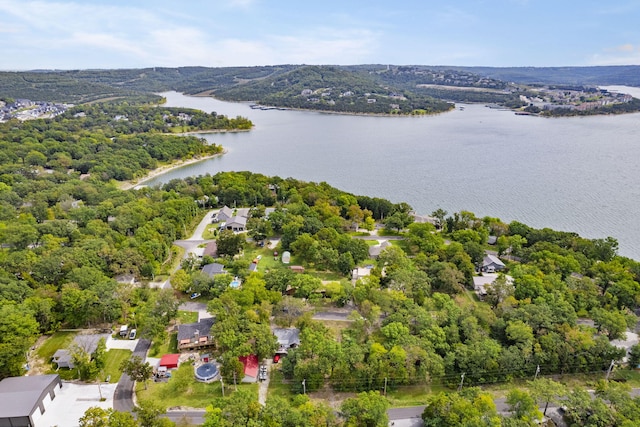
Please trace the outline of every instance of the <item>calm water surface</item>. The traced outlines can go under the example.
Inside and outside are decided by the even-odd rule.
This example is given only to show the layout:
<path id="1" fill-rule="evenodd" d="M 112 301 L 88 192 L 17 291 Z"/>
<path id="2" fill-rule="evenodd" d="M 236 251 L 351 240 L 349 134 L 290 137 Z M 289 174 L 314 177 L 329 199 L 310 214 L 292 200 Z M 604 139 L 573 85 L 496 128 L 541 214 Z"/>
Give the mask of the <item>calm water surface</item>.
<path id="1" fill-rule="evenodd" d="M 177 169 L 145 183 L 150 186 L 165 183 L 171 179 L 222 171 L 250 171 L 317 182 L 323 181 L 351 193 L 387 198 L 394 202 L 406 201 L 420 213 L 428 214 L 439 207 L 451 212 L 469 210 L 480 216 L 496 216 L 507 222 L 516 220 L 537 228 L 545 227 L 576 232 L 587 238 L 616 237 L 620 244 L 620 254 L 640 260 L 640 172 L 640 114 L 553 119 L 516 115 L 512 112 L 490 109 L 481 105 L 464 105 L 464 109 L 430 117 L 373 117 L 338 115 L 299 111 L 253 110 L 247 105 L 168 92 L 163 94 L 167 99 L 167 106 L 190 107 L 232 116 L 240 115 L 248 117 L 256 124 L 252 132 L 203 135 L 208 140 L 222 145 L 229 151 L 224 156 Z"/>

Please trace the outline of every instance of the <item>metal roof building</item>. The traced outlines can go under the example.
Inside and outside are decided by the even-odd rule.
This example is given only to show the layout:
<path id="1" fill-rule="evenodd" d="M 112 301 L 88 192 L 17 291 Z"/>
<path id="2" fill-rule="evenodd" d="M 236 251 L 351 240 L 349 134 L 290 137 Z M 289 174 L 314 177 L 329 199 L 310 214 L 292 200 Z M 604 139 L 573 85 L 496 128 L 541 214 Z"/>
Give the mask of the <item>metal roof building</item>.
<path id="1" fill-rule="evenodd" d="M 6 378 L 0 381 L 0 427 L 34 427 L 38 418 L 44 413 L 47 406 L 55 397 L 55 390 L 62 388 L 62 383 L 60 377 L 56 373 L 51 375 L 46 375 L 15 377 Z"/>

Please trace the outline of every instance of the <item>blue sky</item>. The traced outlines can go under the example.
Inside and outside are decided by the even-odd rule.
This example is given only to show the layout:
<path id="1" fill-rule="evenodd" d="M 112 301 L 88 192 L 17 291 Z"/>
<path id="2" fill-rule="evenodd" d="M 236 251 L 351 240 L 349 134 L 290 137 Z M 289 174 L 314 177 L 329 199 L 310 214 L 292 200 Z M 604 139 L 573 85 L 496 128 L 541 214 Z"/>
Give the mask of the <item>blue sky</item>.
<path id="1" fill-rule="evenodd" d="M 438 65 L 539 66 L 640 65 L 640 0 L 442 0 L 438 1 L 282 0 L 173 0 L 57 0 L 0 0 L 0 70 L 115 68 L 138 68 L 152 66 L 230 66 L 290 64 L 361 64 L 365 63 Z"/>

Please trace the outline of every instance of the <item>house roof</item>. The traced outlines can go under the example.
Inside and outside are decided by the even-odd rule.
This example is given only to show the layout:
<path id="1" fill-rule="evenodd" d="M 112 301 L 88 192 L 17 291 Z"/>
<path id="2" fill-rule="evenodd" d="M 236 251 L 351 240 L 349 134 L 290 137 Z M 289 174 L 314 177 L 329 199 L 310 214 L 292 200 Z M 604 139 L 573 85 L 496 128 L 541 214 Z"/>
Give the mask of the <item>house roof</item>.
<path id="1" fill-rule="evenodd" d="M 300 345 L 300 333 L 299 329 L 295 328 L 274 328 L 273 333 L 276 337 L 279 344 L 282 346 L 290 347 L 292 345 Z"/>
<path id="2" fill-rule="evenodd" d="M 257 378 L 258 370 L 258 359 L 257 355 L 253 354 L 252 355 L 242 356 L 238 358 L 244 366 L 244 372 L 245 376 L 254 377 L 252 378 Z"/>
<path id="3" fill-rule="evenodd" d="M 51 358 L 56 362 L 58 366 L 63 365 L 69 365 L 72 361 L 72 356 L 69 350 L 65 349 L 58 349 Z"/>
<path id="4" fill-rule="evenodd" d="M 253 262 L 249 265 L 248 269 L 250 272 L 254 272 L 257 271 L 258 265 L 257 263 Z"/>
<path id="5" fill-rule="evenodd" d="M 35 408 L 40 402 L 47 389 L 54 383 L 62 384 L 59 375 L 55 374 L 49 375 L 42 375 L 15 377 L 6 378 L 0 381 L 0 418 L 19 417 L 28 417 L 34 412 Z"/>
<path id="6" fill-rule="evenodd" d="M 242 216 L 237 215 L 229 219 L 226 223 L 226 227 L 229 227 L 233 225 L 239 225 L 243 227 L 245 227 L 247 222 L 247 218 Z"/>
<path id="7" fill-rule="evenodd" d="M 505 265 L 500 259 L 495 256 L 490 254 L 486 254 L 483 260 L 483 266 L 485 266 L 493 264 L 497 265 L 502 266 L 504 267 Z"/>
<path id="8" fill-rule="evenodd" d="M 231 218 L 233 215 L 233 210 L 225 205 L 223 208 L 221 208 L 217 215 L 218 219 L 222 220 L 223 218 L 226 219 Z"/>
<path id="9" fill-rule="evenodd" d="M 203 255 L 215 257 L 217 256 L 217 243 L 216 241 L 212 241 L 207 244 L 204 250 Z"/>
<path id="10" fill-rule="evenodd" d="M 103 337 L 106 341 L 109 337 L 109 334 L 88 334 L 84 335 L 75 335 L 73 342 L 89 354 L 93 353 L 97 348 L 99 340 Z"/>
<path id="11" fill-rule="evenodd" d="M 166 354 L 160 359 L 159 366 L 164 366 L 169 367 L 178 366 L 180 354 Z"/>
<path id="12" fill-rule="evenodd" d="M 189 339 L 193 338 L 197 330 L 199 337 L 210 337 L 211 335 L 210 330 L 214 323 L 215 319 L 213 318 L 205 318 L 207 319 L 202 319 L 198 322 L 194 323 L 179 325 L 178 330 L 178 334 L 177 338 L 179 343 L 182 340 Z"/>
<path id="13" fill-rule="evenodd" d="M 208 274 L 209 276 L 213 276 L 217 274 L 222 274 L 226 272 L 224 269 L 224 265 L 223 265 L 219 263 L 212 263 L 206 265 L 202 267 L 201 271 L 204 273 Z"/>

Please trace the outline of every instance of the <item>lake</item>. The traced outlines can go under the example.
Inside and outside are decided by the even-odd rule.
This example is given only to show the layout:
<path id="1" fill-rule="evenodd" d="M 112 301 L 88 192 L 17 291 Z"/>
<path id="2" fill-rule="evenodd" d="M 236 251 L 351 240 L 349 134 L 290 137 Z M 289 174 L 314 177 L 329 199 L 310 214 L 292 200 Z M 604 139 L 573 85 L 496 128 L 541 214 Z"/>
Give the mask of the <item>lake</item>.
<path id="1" fill-rule="evenodd" d="M 516 116 L 513 112 L 488 108 L 482 105 L 467 105 L 444 114 L 422 117 L 380 117 L 341 115 L 302 111 L 252 110 L 248 104 L 223 102 L 212 98 L 187 96 L 174 92 L 166 92 L 167 106 L 188 107 L 231 116 L 242 115 L 250 118 L 256 126 L 251 132 L 203 134 L 207 140 L 223 145 L 229 152 L 225 155 L 170 171 L 145 183 L 149 185 L 161 184 L 171 179 L 222 171 L 250 171 L 317 182 L 321 181 L 354 194 L 386 198 L 394 202 L 407 201 L 418 213 L 428 214 L 440 207 L 451 212 L 469 210 L 477 215 L 498 217 L 507 222 L 516 220 L 537 228 L 548 227 L 559 230 L 574 231 L 587 238 L 615 237 L 620 242 L 620 255 L 640 259 L 640 221 L 635 217 L 640 211 L 640 114 L 562 118 L 553 119 L 530 116 Z"/>

